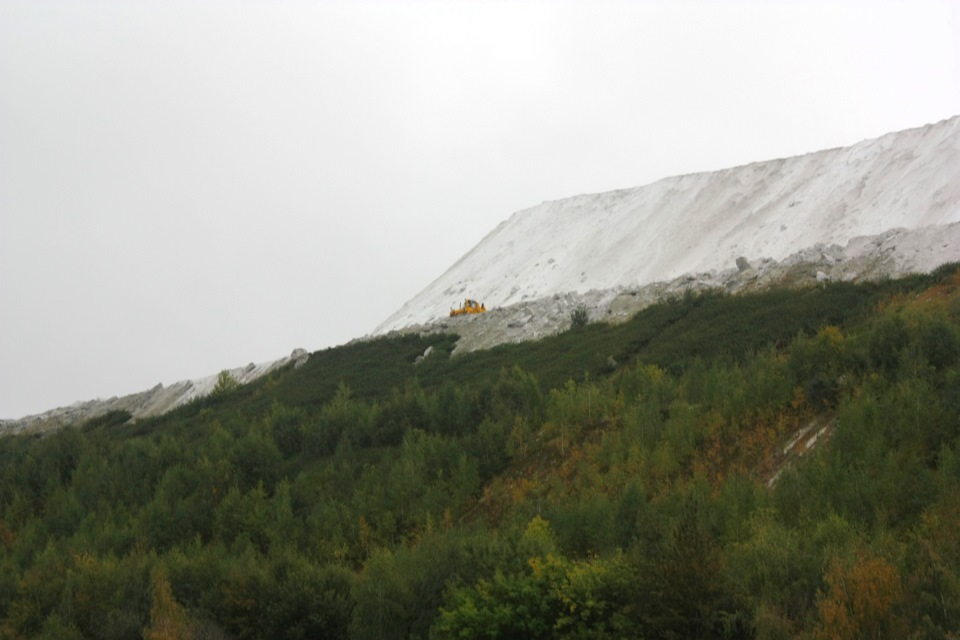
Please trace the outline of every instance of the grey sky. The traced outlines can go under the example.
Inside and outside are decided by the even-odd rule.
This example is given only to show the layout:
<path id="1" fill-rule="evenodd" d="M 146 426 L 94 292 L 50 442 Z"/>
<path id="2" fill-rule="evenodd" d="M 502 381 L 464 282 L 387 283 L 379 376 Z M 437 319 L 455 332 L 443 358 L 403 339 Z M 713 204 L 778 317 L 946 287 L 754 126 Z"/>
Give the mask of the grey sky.
<path id="1" fill-rule="evenodd" d="M 834 147 L 960 114 L 960 5 L 953 1 L 877 2 L 498 2 L 494 1 L 268 2 L 0 0 L 0 417 L 12 418 L 91 398 L 119 395 L 288 354 L 295 346 L 314 350 L 363 336 L 441 273 L 511 213 L 547 200 L 644 184 L 660 178 Z"/>

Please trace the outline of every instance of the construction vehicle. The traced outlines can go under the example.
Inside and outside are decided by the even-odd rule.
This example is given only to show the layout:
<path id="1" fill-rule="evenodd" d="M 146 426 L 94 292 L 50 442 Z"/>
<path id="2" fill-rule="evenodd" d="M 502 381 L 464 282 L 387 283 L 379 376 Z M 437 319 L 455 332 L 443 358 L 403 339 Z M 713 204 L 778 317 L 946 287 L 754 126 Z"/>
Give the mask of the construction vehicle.
<path id="1" fill-rule="evenodd" d="M 485 313 L 486 311 L 484 304 L 471 299 L 465 299 L 464 303 L 458 308 L 450 310 L 450 317 L 454 317 L 464 315 Z"/>

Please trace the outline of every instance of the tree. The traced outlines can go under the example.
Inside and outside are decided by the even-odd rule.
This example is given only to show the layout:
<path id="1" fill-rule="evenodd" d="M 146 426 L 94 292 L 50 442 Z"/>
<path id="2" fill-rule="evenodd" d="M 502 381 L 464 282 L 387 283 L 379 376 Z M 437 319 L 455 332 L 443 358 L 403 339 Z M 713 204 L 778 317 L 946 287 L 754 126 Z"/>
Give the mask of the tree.
<path id="1" fill-rule="evenodd" d="M 449 608 L 442 607 L 431 631 L 431 638 L 532 638 L 582 640 L 618 637 L 637 637 L 637 630 L 624 613 L 632 604 L 634 593 L 629 587 L 625 565 L 621 557 L 615 555 L 610 561 L 596 558 L 580 561 L 571 561 L 558 552 L 555 540 L 547 521 L 537 516 L 527 525 L 519 550 L 532 553 L 522 570 L 507 572 L 498 567 L 490 579 L 482 578 L 472 585 L 451 589 L 448 598 Z"/>
<path id="2" fill-rule="evenodd" d="M 303 449 L 305 413 L 301 408 L 288 408 L 274 400 L 270 414 L 267 420 L 274 442 L 284 457 L 291 457 L 299 453 Z"/>
<path id="3" fill-rule="evenodd" d="M 193 637 L 193 629 L 189 621 L 185 610 L 174 598 L 165 570 L 161 567 L 156 567 L 151 578 L 152 588 L 152 601 L 150 626 L 144 630 L 144 640 L 176 640 Z"/>
<path id="4" fill-rule="evenodd" d="M 280 476 L 280 467 L 283 457 L 274 440 L 262 425 L 254 424 L 246 435 L 237 442 L 232 461 L 237 470 L 238 482 L 241 489 L 247 490 L 262 482 L 268 491 L 272 491 L 273 487 Z"/>
<path id="5" fill-rule="evenodd" d="M 826 640 L 841 640 L 859 638 L 877 639 L 891 637 L 902 637 L 898 609 L 903 598 L 903 590 L 899 573 L 895 567 L 883 558 L 861 551 L 852 566 L 846 566 L 839 558 L 834 558 L 826 574 L 827 591 L 820 594 L 817 605 L 821 620 L 816 630 L 816 638 Z"/>
<path id="6" fill-rule="evenodd" d="M 645 611 L 641 611 L 641 622 L 651 633 L 669 639 L 710 637 L 714 626 L 722 617 L 733 618 L 725 608 L 721 569 L 722 565 L 721 551 L 715 537 L 706 527 L 706 516 L 700 503 L 696 498 L 688 497 L 682 507 L 675 528 L 651 563 L 649 571 L 645 572 L 646 590 L 652 598 Z"/>
<path id="7" fill-rule="evenodd" d="M 235 390 L 239 387 L 239 383 L 235 377 L 229 372 L 231 371 L 225 369 L 220 372 L 218 376 L 217 382 L 211 394 L 214 397 L 220 397 Z"/>

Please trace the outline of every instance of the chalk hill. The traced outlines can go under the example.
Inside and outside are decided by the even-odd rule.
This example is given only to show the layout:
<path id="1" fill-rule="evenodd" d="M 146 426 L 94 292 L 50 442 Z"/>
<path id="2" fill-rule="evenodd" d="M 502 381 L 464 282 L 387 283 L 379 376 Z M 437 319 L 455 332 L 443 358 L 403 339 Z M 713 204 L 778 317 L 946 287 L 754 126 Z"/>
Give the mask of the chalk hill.
<path id="1" fill-rule="evenodd" d="M 749 263 L 784 260 L 817 245 L 850 247 L 858 256 L 871 249 L 897 253 L 897 244 L 888 237 L 866 243 L 863 236 L 880 236 L 893 230 L 926 230 L 921 242 L 904 235 L 911 252 L 895 254 L 898 270 L 927 270 L 944 261 L 960 259 L 956 224 L 960 222 L 960 116 L 934 124 L 889 134 L 846 147 L 717 171 L 666 178 L 641 187 L 547 202 L 513 214 L 431 284 L 376 328 L 378 334 L 444 319 L 450 308 L 468 297 L 484 301 L 489 308 L 528 303 L 560 294 L 635 288 L 693 273 L 713 273 L 734 267 L 741 256 Z"/>

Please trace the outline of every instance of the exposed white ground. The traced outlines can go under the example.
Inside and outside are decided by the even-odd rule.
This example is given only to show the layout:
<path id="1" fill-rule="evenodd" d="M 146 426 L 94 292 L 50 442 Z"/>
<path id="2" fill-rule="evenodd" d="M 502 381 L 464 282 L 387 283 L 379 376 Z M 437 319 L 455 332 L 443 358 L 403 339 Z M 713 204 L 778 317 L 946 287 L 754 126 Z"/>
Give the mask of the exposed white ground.
<path id="1" fill-rule="evenodd" d="M 686 274 L 716 273 L 735 267 L 737 257 L 745 256 L 752 264 L 766 260 L 782 261 L 802 250 L 818 244 L 840 246 L 852 255 L 872 248 L 871 241 L 855 238 L 878 235 L 897 228 L 912 230 L 960 222 L 960 116 L 936 124 L 889 134 L 846 147 L 717 171 L 667 178 L 642 187 L 548 202 L 513 214 L 435 281 L 377 327 L 375 335 L 446 319 L 449 309 L 468 297 L 483 301 L 489 310 L 564 294 L 639 288 L 657 282 L 668 282 Z M 933 246 L 925 240 L 903 240 L 915 244 L 910 258 L 919 272 L 947 260 L 960 260 L 960 250 L 954 238 Z"/>
<path id="2" fill-rule="evenodd" d="M 375 329 L 376 336 L 394 331 L 455 332 L 462 336 L 456 350 L 471 350 L 540 337 L 568 327 L 570 310 L 585 303 L 593 319 L 622 320 L 664 296 L 707 287 L 738 291 L 777 285 L 800 286 L 826 280 L 849 280 L 928 271 L 945 262 L 960 261 L 960 116 L 930 126 L 893 133 L 848 147 L 706 173 L 667 178 L 643 187 L 547 202 L 512 215 L 441 276 Z M 127 410 L 135 417 L 157 415 L 212 391 L 217 374 L 127 396 L 84 402 L 15 420 L 0 421 L 0 433 L 43 429 L 79 422 L 112 410 Z M 298 349 L 287 358 L 230 370 L 241 383 L 250 381 L 292 361 L 302 362 L 308 354 Z M 448 310 L 468 297 L 484 301 L 489 313 L 449 319 Z"/>
<path id="3" fill-rule="evenodd" d="M 960 261 L 960 222 L 912 229 L 899 228 L 873 236 L 861 236 L 853 239 L 846 246 L 817 244 L 795 253 L 780 261 L 767 258 L 741 262 L 741 267 L 686 274 L 673 279 L 644 285 L 561 293 L 495 308 L 484 314 L 441 319 L 396 330 L 400 332 L 417 332 L 422 334 L 452 332 L 460 336 L 454 353 L 492 347 L 496 345 L 540 338 L 570 328 L 570 313 L 579 305 L 585 305 L 591 319 L 614 322 L 626 320 L 647 306 L 671 296 L 708 289 L 718 289 L 730 292 L 758 290 L 781 286 L 791 287 L 812 286 L 825 281 L 853 281 L 929 271 L 946 262 Z"/>

